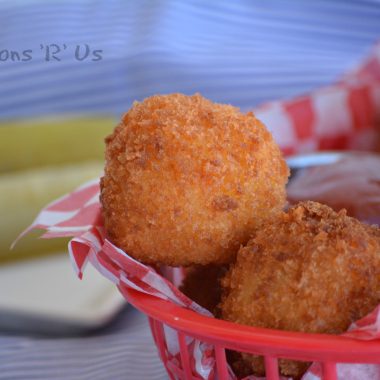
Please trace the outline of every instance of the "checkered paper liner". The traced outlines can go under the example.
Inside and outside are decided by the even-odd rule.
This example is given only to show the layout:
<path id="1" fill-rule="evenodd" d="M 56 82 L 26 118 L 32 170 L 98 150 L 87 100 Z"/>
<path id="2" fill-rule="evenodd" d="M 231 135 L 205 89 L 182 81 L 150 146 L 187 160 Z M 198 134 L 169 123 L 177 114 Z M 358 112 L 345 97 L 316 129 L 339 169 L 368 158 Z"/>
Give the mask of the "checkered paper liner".
<path id="1" fill-rule="evenodd" d="M 380 40 L 374 47 L 371 54 L 358 67 L 347 74 L 336 84 L 318 89 L 309 94 L 288 100 L 271 102 L 263 105 L 253 110 L 255 114 L 269 129 L 285 154 L 305 153 L 310 151 L 344 149 L 351 150 L 380 150 L 380 141 L 379 137 L 380 127 Z"/>
<path id="2" fill-rule="evenodd" d="M 337 84 L 317 91 L 309 95 L 288 101 L 270 103 L 257 109 L 256 113 L 272 130 L 275 138 L 285 153 L 291 153 L 322 149 L 365 149 L 369 150 L 374 148 L 374 138 L 380 117 L 380 44 L 377 44 L 373 53 L 362 65 Z M 55 201 L 42 210 L 33 223 L 20 237 L 35 229 L 45 230 L 41 238 L 73 237 L 69 243 L 69 253 L 74 268 L 80 279 L 87 261 L 91 263 L 100 273 L 120 287 L 127 287 L 168 301 L 206 316 L 212 317 L 211 313 L 201 307 L 181 293 L 174 284 L 149 267 L 137 261 L 107 240 L 103 226 L 99 198 L 99 180 L 96 179 Z M 215 359 L 212 346 L 189 338 L 187 343 L 194 360 L 192 360 L 193 372 L 205 380 L 214 378 Z M 380 307 L 377 307 L 372 313 L 352 325 L 344 335 L 363 340 L 380 339 Z M 380 365 L 337 364 L 339 379 L 351 380 L 380 378 Z M 164 331 L 170 359 L 176 365 L 180 360 L 176 331 L 166 326 Z M 314 363 L 303 377 L 304 380 L 316 380 L 321 378 L 321 369 L 318 363 Z M 181 268 L 171 270 L 175 277 L 180 277 Z M 230 369 L 230 379 L 236 378 Z M 249 380 L 258 380 L 253 376 L 249 376 Z"/>

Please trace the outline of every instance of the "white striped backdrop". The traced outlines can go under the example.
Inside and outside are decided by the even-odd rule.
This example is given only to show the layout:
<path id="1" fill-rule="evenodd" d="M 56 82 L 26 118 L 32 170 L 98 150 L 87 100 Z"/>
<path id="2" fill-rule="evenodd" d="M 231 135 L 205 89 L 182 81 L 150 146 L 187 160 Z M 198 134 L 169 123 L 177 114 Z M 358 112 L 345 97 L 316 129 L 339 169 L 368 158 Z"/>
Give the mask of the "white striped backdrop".
<path id="1" fill-rule="evenodd" d="M 267 100 L 282 98 L 305 92 L 315 87 L 336 80 L 342 72 L 356 63 L 380 35 L 380 1 L 339 1 L 321 0 L 310 2 L 302 0 L 234 1 L 146 1 L 98 0 L 14 1 L 0 2 L 0 49 L 16 50 L 33 49 L 33 59 L 27 62 L 0 62 L 0 118 L 26 117 L 50 114 L 92 112 L 121 115 L 133 101 L 157 93 L 182 92 L 191 94 L 198 91 L 216 101 L 231 103 L 247 109 Z M 76 45 L 86 43 L 93 49 L 103 50 L 103 60 L 96 62 L 86 61 L 78 62 L 73 59 L 73 51 Z M 43 62 L 40 44 L 67 44 L 61 62 Z"/>
<path id="2" fill-rule="evenodd" d="M 215 101 L 231 103 L 246 109 L 265 101 L 297 95 L 338 79 L 343 72 L 357 63 L 368 51 L 373 42 L 380 38 L 380 2 L 375 0 L 330 1 L 278 0 L 228 1 L 169 1 L 75 0 L 33 1 L 0 1 L 0 49 L 16 50 L 33 49 L 33 59 L 27 62 L 0 62 L 0 119 L 70 113 L 110 113 L 119 117 L 133 101 L 157 93 L 183 92 L 188 93 L 200 92 Z M 134 310 L 126 310 L 114 325 L 104 332 L 87 338 L 53 340 L 0 335 L 0 379 L 100 380 L 105 379 L 162 379 L 166 378 L 155 352 L 145 319 Z M 93 49 L 103 49 L 103 60 L 96 62 L 78 62 L 73 59 L 74 45 L 86 43 Z M 44 62 L 41 58 L 40 44 L 64 44 L 68 46 L 60 62 Z"/>

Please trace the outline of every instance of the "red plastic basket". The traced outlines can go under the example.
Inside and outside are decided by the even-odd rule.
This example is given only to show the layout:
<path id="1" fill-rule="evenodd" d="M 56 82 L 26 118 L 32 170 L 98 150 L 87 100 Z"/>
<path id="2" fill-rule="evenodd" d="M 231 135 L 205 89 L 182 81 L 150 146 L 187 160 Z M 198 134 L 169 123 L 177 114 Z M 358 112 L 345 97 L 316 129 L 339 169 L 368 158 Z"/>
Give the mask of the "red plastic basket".
<path id="1" fill-rule="evenodd" d="M 203 316 L 189 310 L 177 306 L 164 300 L 121 286 L 120 290 L 126 299 L 134 306 L 148 316 L 153 337 L 170 379 L 193 380 L 201 378 L 192 373 L 190 361 L 190 356 L 185 340 L 187 336 L 195 338 L 214 345 L 218 379 L 223 380 L 229 379 L 225 350 L 228 349 L 260 355 L 264 356 L 267 380 L 276 380 L 280 379 L 278 368 L 278 358 L 295 359 L 293 360 L 318 362 L 322 364 L 324 380 L 337 380 L 336 363 L 380 363 L 380 341 L 360 341 L 341 336 L 321 334 L 310 334 L 244 326 L 229 322 Z M 170 326 L 177 331 L 180 354 L 180 364 L 176 366 L 168 360 L 168 351 L 165 340 L 163 330 L 164 325 Z"/>
<path id="2" fill-rule="evenodd" d="M 278 370 L 278 358 L 321 363 L 312 369 L 319 373 L 317 377 L 307 377 L 329 380 L 337 379 L 337 363 L 377 364 L 377 368 L 365 368 L 377 371 L 377 375 L 356 376 L 354 380 L 380 380 L 380 340 L 359 340 L 341 336 L 299 333 L 244 326 L 204 316 L 190 310 L 197 310 L 193 303 L 176 289 L 164 281 L 155 271 L 132 258 L 104 238 L 102 221 L 100 216 L 99 191 L 99 181 L 94 180 L 52 203 L 42 210 L 33 223 L 21 236 L 34 229 L 44 229 L 43 238 L 53 238 L 65 236 L 75 237 L 69 243 L 70 256 L 75 270 L 81 276 L 87 260 L 106 277 L 118 285 L 121 292 L 130 303 L 148 316 L 153 336 L 162 360 L 171 379 L 200 379 L 201 373 L 206 379 L 206 371 L 219 380 L 228 380 L 231 376 L 226 359 L 226 349 L 264 356 L 267 380 L 275 380 L 280 378 Z M 303 161 L 295 157 L 287 160 L 291 169 L 302 169 L 311 163 L 318 164 L 332 162 L 337 153 L 324 153 L 313 156 L 303 156 Z M 378 336 L 379 328 L 376 322 L 373 335 L 368 334 L 369 339 Z M 346 380 L 341 374 L 342 367 L 338 366 L 340 380 Z M 208 356 L 210 345 L 214 350 L 214 356 Z M 172 347 L 173 338 L 178 340 L 178 347 Z M 190 352 L 193 339 L 197 349 Z M 373 318 L 378 318 L 379 314 L 376 308 Z M 206 343 L 200 347 L 198 341 Z M 364 324 L 364 329 L 372 325 Z M 214 357 L 217 362 L 214 370 Z M 166 340 L 169 332 L 171 338 Z M 187 337 L 193 338 L 190 343 Z M 194 372 L 194 361 L 196 365 Z"/>

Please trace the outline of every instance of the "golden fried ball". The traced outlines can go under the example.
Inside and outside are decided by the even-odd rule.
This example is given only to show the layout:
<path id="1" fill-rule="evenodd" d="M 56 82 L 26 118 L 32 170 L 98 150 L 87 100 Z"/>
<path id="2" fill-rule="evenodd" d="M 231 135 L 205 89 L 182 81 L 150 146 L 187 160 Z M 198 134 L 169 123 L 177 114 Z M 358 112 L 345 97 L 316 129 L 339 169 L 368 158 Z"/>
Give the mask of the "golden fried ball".
<path id="1" fill-rule="evenodd" d="M 137 259 L 148 264 L 162 263 L 172 266 L 229 262 L 233 259 L 240 246 L 248 241 L 251 233 L 269 217 L 282 209 L 285 203 L 285 186 L 288 176 L 288 169 L 279 149 L 268 130 L 251 113 L 243 114 L 235 107 L 213 103 L 199 95 L 189 96 L 173 94 L 149 97 L 140 103 L 136 102 L 124 117 L 111 136 L 106 139 L 106 158 L 105 173 L 101 183 L 101 200 L 106 231 L 111 241 Z"/>
<path id="2" fill-rule="evenodd" d="M 317 333 L 339 334 L 347 330 L 351 323 L 363 317 L 374 309 L 380 302 L 380 230 L 375 226 L 365 225 L 353 218 L 347 216 L 345 210 L 337 213 L 327 206 L 309 201 L 300 203 L 273 221 L 265 224 L 247 246 L 240 250 L 235 263 L 222 281 L 222 318 L 242 324 L 284 330 Z M 286 360 L 280 360 L 280 367 L 283 375 L 298 377 L 306 370 L 307 364 Z M 239 366 L 262 375 L 264 370 L 263 362 L 259 358 L 246 354 L 242 354 Z"/>

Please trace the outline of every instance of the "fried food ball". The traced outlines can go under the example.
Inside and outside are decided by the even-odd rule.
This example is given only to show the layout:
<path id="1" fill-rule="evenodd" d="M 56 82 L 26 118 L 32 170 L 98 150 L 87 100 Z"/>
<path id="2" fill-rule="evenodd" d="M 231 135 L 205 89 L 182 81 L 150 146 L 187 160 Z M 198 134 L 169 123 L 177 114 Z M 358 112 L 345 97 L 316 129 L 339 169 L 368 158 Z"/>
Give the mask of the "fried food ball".
<path id="1" fill-rule="evenodd" d="M 187 268 L 183 283 L 179 289 L 188 297 L 207 310 L 214 314 L 218 314 L 218 310 L 217 307 L 221 300 L 221 290 L 220 279 L 226 274 L 228 267 L 227 265 L 218 265 L 210 264 L 208 265 L 191 267 Z"/>
<path id="2" fill-rule="evenodd" d="M 251 233 L 265 220 L 282 209 L 286 201 L 285 186 L 288 176 L 288 168 L 270 133 L 251 113 L 243 114 L 235 107 L 213 103 L 199 95 L 189 96 L 174 94 L 150 97 L 139 103 L 135 103 L 106 141 L 106 157 L 105 174 L 101 181 L 101 200 L 106 231 L 111 241 L 137 259 L 148 264 L 164 264 L 174 266 L 186 266 L 195 264 L 224 263 L 233 260 L 240 246 L 248 241 Z"/>
<path id="3" fill-rule="evenodd" d="M 232 265 L 222 282 L 223 291 L 221 304 L 222 318 L 240 324 L 284 330 L 317 333 L 339 334 L 347 330 L 351 323 L 363 317 L 373 310 L 380 302 L 380 231 L 377 227 L 364 224 L 353 218 L 347 216 L 344 209 L 337 213 L 327 206 L 314 202 L 300 202 L 278 218 L 265 224 L 248 244 L 238 252 L 236 263 Z M 265 372 L 262 359 L 254 355 L 241 354 L 237 364 L 238 368 L 261 375 Z M 307 364 L 288 360 L 280 360 L 280 368 L 283 375 L 298 377 L 307 369 Z"/>

